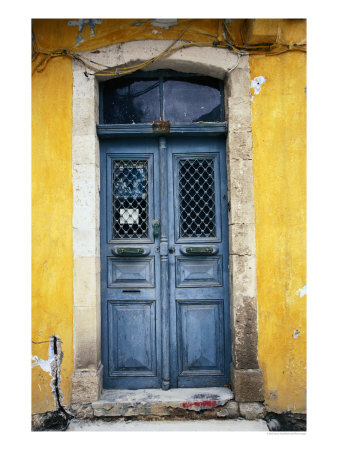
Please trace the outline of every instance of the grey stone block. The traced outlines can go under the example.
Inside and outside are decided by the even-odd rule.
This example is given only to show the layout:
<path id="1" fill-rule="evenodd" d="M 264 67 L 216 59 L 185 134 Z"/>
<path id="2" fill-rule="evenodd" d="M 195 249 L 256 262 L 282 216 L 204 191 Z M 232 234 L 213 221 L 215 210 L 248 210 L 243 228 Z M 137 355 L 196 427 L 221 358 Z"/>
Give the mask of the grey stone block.
<path id="1" fill-rule="evenodd" d="M 252 159 L 253 155 L 252 140 L 252 132 L 247 130 L 242 131 L 232 131 L 228 132 L 227 147 L 229 150 L 229 159 L 241 159 L 245 160 Z"/>
<path id="2" fill-rule="evenodd" d="M 261 369 L 253 369 L 239 370 L 234 368 L 233 364 L 231 364 L 231 374 L 232 384 L 235 396 L 235 400 L 238 402 L 255 402 L 264 401 L 263 376 Z"/>
<path id="3" fill-rule="evenodd" d="M 70 409 L 71 413 L 75 418 L 80 419 L 90 419 L 94 417 L 94 412 L 92 407 L 90 403 L 86 403 L 88 404 L 72 404 Z"/>
<path id="4" fill-rule="evenodd" d="M 233 97 L 237 97 L 241 96 L 246 97 L 250 97 L 251 93 L 250 92 L 250 71 L 246 68 L 241 68 L 239 67 L 229 74 L 228 83 L 229 91 L 229 95 Z"/>
<path id="5" fill-rule="evenodd" d="M 229 401 L 222 410 L 221 410 L 217 412 L 217 417 L 219 417 L 229 419 L 233 419 L 238 417 L 239 415 L 239 407 L 237 402 L 233 401 Z"/>
<path id="6" fill-rule="evenodd" d="M 83 370 L 75 371 L 72 378 L 72 404 L 83 404 L 92 402 L 97 400 L 101 394 L 102 388 L 102 377 L 103 367 L 102 365 L 96 370 Z"/>
<path id="7" fill-rule="evenodd" d="M 243 304 L 236 305 L 232 312 L 231 317 L 232 343 L 232 350 L 233 362 L 235 369 L 259 369 L 258 362 L 257 347 L 258 337 L 257 320 L 256 299 L 251 297 L 243 296 Z"/>
<path id="8" fill-rule="evenodd" d="M 264 418 L 266 414 L 266 410 L 264 406 L 260 403 L 256 402 L 251 402 L 249 403 L 239 403 L 239 407 L 240 415 L 246 419 L 249 420 L 262 419 Z"/>

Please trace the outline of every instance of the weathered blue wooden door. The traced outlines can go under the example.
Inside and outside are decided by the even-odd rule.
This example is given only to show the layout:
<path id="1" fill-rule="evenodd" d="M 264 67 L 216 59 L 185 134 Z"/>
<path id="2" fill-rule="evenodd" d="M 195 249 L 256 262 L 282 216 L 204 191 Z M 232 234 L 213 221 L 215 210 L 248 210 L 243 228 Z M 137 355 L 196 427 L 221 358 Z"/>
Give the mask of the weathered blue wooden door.
<path id="1" fill-rule="evenodd" d="M 230 341 L 228 307 L 228 250 L 225 143 L 224 137 L 176 137 L 168 140 L 169 229 L 170 291 L 170 340 L 171 356 L 170 363 L 171 385 L 176 387 L 191 387 L 222 386 L 229 381 L 230 349 Z"/>
<path id="2" fill-rule="evenodd" d="M 154 222 L 159 216 L 159 176 L 158 145 L 154 138 L 139 138 L 119 139 L 101 142 L 101 288 L 102 314 L 102 358 L 104 369 L 104 388 L 153 388 L 161 386 L 161 327 L 160 320 L 161 314 L 159 258 L 156 250 L 158 243 Z"/>
<path id="3" fill-rule="evenodd" d="M 222 386 L 229 382 L 230 348 L 228 277 L 228 246 L 225 145 L 224 136 L 180 137 L 170 136 L 128 137 L 101 141 L 101 220 L 102 350 L 105 388 L 152 388 Z"/>

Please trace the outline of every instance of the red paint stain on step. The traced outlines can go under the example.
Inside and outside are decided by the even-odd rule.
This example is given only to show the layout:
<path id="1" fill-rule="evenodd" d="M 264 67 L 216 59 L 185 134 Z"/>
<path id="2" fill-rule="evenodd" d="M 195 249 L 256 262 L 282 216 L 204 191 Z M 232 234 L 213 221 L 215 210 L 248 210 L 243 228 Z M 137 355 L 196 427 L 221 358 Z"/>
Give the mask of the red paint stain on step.
<path id="1" fill-rule="evenodd" d="M 204 407 L 209 407 L 211 408 L 216 406 L 216 400 L 202 400 L 204 401 L 186 402 L 182 403 L 181 405 L 185 410 L 194 406 L 199 408 Z"/>

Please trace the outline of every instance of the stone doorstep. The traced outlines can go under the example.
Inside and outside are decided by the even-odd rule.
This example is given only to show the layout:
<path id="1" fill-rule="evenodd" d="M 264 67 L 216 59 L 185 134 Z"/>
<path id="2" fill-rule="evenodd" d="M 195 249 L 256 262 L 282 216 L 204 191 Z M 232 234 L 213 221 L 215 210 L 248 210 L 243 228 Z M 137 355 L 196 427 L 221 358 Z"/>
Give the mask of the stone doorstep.
<path id="1" fill-rule="evenodd" d="M 216 420 L 206 420 L 170 421 L 156 421 L 130 420 L 126 421 L 122 419 L 117 419 L 109 422 L 99 419 L 93 421 L 79 420 L 75 419 L 70 422 L 67 432 L 78 431 L 82 432 L 89 431 L 124 431 L 131 432 L 154 431 L 159 432 L 163 431 L 168 432 L 168 431 L 177 432 L 181 431 L 200 432 L 215 432 L 219 431 L 223 432 L 230 431 L 240 432 L 249 431 L 269 431 L 267 424 L 264 420 L 246 420 L 242 419 L 222 421 Z"/>
<path id="2" fill-rule="evenodd" d="M 212 387 L 210 388 L 195 388 L 173 389 L 166 391 L 158 389 L 118 390 L 103 390 L 99 400 L 92 402 L 92 406 L 95 417 L 144 416 L 142 415 L 163 416 L 168 416 L 172 415 L 172 410 L 191 411 L 198 411 L 214 409 L 219 406 L 223 406 L 235 397 L 230 389 L 221 387 Z"/>

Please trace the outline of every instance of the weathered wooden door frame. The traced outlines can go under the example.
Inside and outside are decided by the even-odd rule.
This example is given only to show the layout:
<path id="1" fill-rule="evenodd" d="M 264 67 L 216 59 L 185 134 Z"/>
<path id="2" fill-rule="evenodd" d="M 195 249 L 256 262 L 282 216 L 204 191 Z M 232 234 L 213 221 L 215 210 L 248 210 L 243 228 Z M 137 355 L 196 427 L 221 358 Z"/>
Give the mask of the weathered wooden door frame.
<path id="1" fill-rule="evenodd" d="M 244 402 L 264 400 L 262 373 L 258 366 L 257 331 L 256 271 L 254 210 L 252 166 L 250 73 L 248 56 L 240 57 L 228 49 L 208 48 L 186 48 L 153 65 L 152 69 L 170 69 L 211 76 L 225 80 L 228 128 L 227 145 L 227 168 L 229 211 L 230 305 L 232 347 L 232 359 L 231 376 L 235 399 Z M 74 295 L 73 320 L 74 364 L 72 403 L 88 403 L 99 398 L 102 386 L 100 296 L 99 193 L 100 187 L 99 164 L 99 143 L 96 128 L 99 112 L 99 83 L 95 78 L 86 76 L 80 63 L 73 61 L 73 150 L 73 273 Z M 137 41 L 106 47 L 95 54 L 87 52 L 83 55 L 114 68 L 121 60 L 125 64 L 132 63 L 134 59 L 145 60 L 160 52 L 168 45 L 166 41 Z"/>

